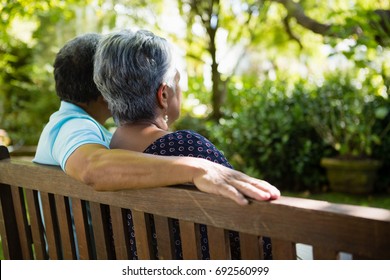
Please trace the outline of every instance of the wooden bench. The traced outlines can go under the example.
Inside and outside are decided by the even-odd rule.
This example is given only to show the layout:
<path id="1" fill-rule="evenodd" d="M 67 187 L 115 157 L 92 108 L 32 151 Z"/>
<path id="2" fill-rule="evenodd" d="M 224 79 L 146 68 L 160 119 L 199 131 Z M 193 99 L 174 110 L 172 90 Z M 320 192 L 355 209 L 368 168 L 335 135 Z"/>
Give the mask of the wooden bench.
<path id="1" fill-rule="evenodd" d="M 183 254 L 184 259 L 200 259 L 200 254 L 198 225 L 203 224 L 207 225 L 209 247 L 211 259 L 230 259 L 227 233 L 229 229 L 239 232 L 242 259 L 263 259 L 262 248 L 260 240 L 262 236 L 271 237 L 272 243 L 273 259 L 297 259 L 297 244 L 311 245 L 313 259 L 338 259 L 341 251 L 350 254 L 353 259 L 390 259 L 390 210 L 338 204 L 306 199 L 283 197 L 275 201 L 267 202 L 252 202 L 249 206 L 241 207 L 230 200 L 214 195 L 203 193 L 191 186 L 183 186 L 111 192 L 97 192 L 90 187 L 69 177 L 58 168 L 41 165 L 9 158 L 8 150 L 3 145 L 0 149 L 0 231 L 5 259 L 129 259 L 129 241 L 125 211 L 131 208 L 134 223 L 137 249 L 139 259 L 153 259 L 149 221 L 150 214 L 154 217 L 159 255 L 159 259 L 170 259 L 174 257 L 171 227 L 171 217 L 179 220 Z M 112 235 L 109 229 L 107 215 L 111 215 Z M 73 216 L 75 229 L 71 226 Z"/>

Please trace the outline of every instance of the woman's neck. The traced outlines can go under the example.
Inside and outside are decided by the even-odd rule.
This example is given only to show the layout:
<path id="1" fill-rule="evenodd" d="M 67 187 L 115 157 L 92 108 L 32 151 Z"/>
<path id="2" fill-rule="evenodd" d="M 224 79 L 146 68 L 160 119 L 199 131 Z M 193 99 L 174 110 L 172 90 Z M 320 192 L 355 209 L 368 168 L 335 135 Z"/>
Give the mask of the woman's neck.
<path id="1" fill-rule="evenodd" d="M 123 126 L 138 129 L 146 129 L 150 127 L 153 127 L 160 130 L 164 130 L 166 131 L 168 130 L 168 126 L 165 124 L 164 124 L 157 120 L 142 120 L 131 123 L 124 124 L 120 125 Z"/>
<path id="2" fill-rule="evenodd" d="M 128 124 L 124 124 L 119 126 L 114 134 L 110 144 L 111 148 L 118 148 L 131 150 L 135 151 L 142 152 L 149 146 L 158 139 L 169 133 L 168 131 L 160 127 L 160 125 L 158 122 L 150 121 L 140 121 L 134 123 Z"/>

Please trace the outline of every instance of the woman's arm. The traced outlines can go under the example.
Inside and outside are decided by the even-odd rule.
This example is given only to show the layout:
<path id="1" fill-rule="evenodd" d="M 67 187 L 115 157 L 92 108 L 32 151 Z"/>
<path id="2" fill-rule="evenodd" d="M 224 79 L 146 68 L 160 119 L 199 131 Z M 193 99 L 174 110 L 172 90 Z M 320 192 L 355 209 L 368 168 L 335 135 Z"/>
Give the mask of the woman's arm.
<path id="1" fill-rule="evenodd" d="M 209 193 L 218 194 L 236 201 L 240 206 L 248 203 L 247 197 L 257 200 L 277 199 L 280 195 L 279 190 L 267 182 L 253 178 L 245 174 L 228 168 L 204 159 L 184 157 L 164 157 L 117 149 L 110 150 L 101 145 L 91 144 L 85 144 L 76 149 L 68 159 L 65 166 L 66 173 L 78 180 L 92 186 L 97 191 L 112 191 L 126 189 L 160 187 L 177 184 L 192 183 L 200 190 Z"/>

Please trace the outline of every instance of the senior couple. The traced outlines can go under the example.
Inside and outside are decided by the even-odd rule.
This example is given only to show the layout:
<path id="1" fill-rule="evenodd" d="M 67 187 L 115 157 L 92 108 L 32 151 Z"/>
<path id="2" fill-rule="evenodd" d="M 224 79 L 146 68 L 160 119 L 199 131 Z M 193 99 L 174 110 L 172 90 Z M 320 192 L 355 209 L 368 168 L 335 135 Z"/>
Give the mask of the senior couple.
<path id="1" fill-rule="evenodd" d="M 181 103 L 180 74 L 176 68 L 169 43 L 164 39 L 144 30 L 135 31 L 124 30 L 106 35 L 91 33 L 81 35 L 67 42 L 57 54 L 54 64 L 54 72 L 56 91 L 62 103 L 58 111 L 52 114 L 40 137 L 34 162 L 42 164 L 58 165 L 69 175 L 91 186 L 97 191 L 111 191 L 138 188 L 163 187 L 171 185 L 191 183 L 203 192 L 217 194 L 233 200 L 240 205 L 248 205 L 248 198 L 256 200 L 273 200 L 281 196 L 279 190 L 267 182 L 249 176 L 233 169 L 221 152 L 208 140 L 195 132 L 187 130 L 170 132 L 169 127 L 179 116 Z M 113 135 L 102 126 L 112 115 L 118 127 Z M 207 244 L 207 235 L 202 235 L 203 243 Z M 177 248 L 178 259 L 181 249 Z M 236 238 L 232 232 L 232 240 Z M 207 258 L 206 251 L 203 258 Z"/>

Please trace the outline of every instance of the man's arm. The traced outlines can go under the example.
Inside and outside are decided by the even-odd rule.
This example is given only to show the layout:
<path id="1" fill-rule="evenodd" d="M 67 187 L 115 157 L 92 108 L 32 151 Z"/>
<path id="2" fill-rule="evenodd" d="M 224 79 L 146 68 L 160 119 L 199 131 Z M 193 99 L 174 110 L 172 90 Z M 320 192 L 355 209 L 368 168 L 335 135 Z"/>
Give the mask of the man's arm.
<path id="1" fill-rule="evenodd" d="M 204 159 L 188 157 L 170 157 L 156 156 L 142 153 L 116 149 L 110 150 L 103 146 L 96 144 L 85 144 L 76 149 L 68 159 L 65 166 L 66 173 L 75 178 L 91 186 L 97 191 L 112 191 L 126 189 L 160 187 L 179 184 L 192 183 L 200 190 L 209 193 L 218 194 L 231 199 L 241 205 L 249 204 L 245 196 L 257 200 L 265 200 L 276 199 L 281 196 L 279 190 L 267 182 L 253 178 L 242 173 Z"/>

